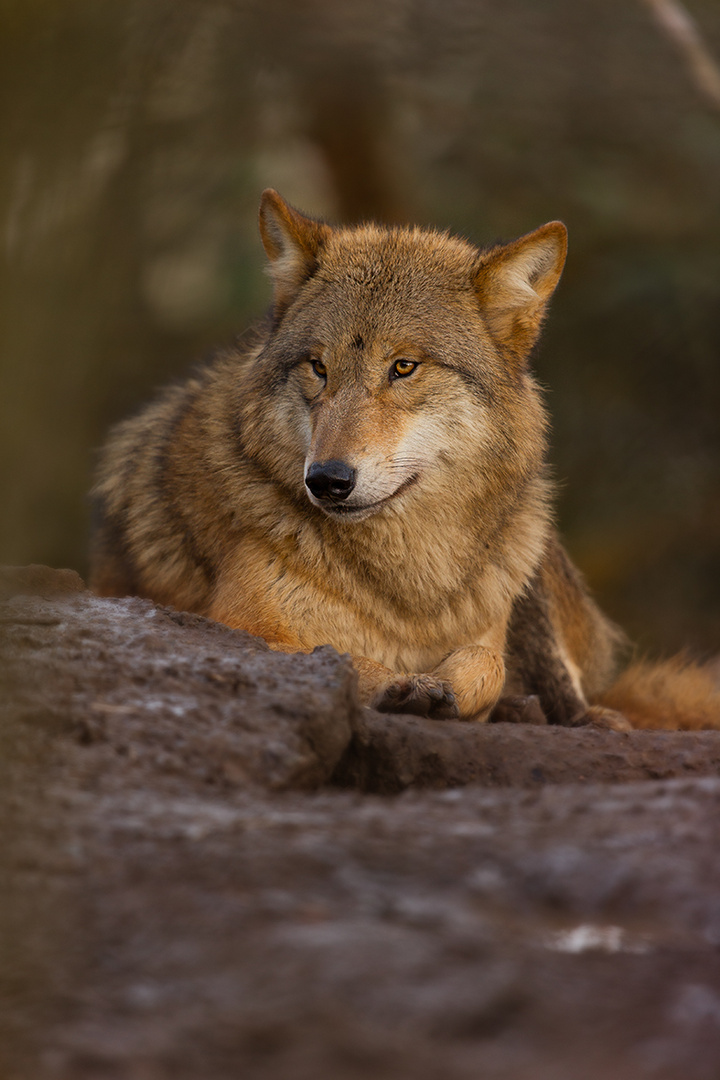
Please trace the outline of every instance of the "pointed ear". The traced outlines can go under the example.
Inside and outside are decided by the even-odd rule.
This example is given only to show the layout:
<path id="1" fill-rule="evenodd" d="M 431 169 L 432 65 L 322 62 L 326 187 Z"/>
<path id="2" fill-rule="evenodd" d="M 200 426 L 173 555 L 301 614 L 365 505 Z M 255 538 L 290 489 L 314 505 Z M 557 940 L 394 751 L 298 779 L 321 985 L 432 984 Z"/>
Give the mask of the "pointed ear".
<path id="1" fill-rule="evenodd" d="M 492 250 L 486 256 L 478 271 L 475 284 L 482 311 L 491 332 L 498 342 L 520 361 L 524 360 L 538 337 L 548 302 L 560 279 L 567 251 L 567 229 L 561 222 L 555 221 L 547 224 L 506 246 Z"/>
<path id="2" fill-rule="evenodd" d="M 292 301 L 303 283 L 316 269 L 318 252 L 330 233 L 330 227 L 307 218 L 287 204 L 274 189 L 266 189 L 261 196 L 259 223 L 262 241 L 270 263 L 270 270 L 274 285 L 274 303 L 276 316 L 280 315 Z"/>

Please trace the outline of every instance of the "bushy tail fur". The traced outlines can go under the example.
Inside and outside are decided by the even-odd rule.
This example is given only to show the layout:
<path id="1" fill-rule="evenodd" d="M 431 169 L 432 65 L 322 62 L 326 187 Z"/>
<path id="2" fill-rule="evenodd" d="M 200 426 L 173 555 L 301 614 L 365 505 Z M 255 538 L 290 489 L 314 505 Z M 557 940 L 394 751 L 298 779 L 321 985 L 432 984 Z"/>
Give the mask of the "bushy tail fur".
<path id="1" fill-rule="evenodd" d="M 636 729 L 683 730 L 720 729 L 720 667 L 717 661 L 706 664 L 698 664 L 681 655 L 664 661 L 656 662 L 643 661 L 632 663 L 609 689 L 596 696 L 596 700 L 604 706 L 622 712 Z"/>

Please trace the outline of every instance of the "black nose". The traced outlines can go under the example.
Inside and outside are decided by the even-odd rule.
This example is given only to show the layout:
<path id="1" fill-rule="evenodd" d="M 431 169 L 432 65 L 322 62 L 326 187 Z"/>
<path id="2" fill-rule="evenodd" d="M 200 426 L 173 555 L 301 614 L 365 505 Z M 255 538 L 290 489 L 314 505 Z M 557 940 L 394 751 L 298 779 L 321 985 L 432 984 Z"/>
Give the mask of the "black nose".
<path id="1" fill-rule="evenodd" d="M 335 501 L 341 501 L 347 498 L 355 487 L 356 477 L 355 470 L 342 461 L 331 460 L 324 462 L 315 462 L 309 467 L 305 480 L 306 486 L 315 497 L 319 499 L 325 498 Z"/>

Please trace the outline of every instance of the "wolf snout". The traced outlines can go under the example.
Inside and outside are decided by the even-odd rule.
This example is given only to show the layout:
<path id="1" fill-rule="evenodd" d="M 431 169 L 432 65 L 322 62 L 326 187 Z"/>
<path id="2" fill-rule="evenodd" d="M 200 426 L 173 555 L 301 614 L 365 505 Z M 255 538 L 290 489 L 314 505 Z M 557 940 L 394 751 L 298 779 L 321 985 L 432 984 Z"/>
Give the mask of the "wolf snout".
<path id="1" fill-rule="evenodd" d="M 324 462 L 315 462 L 308 468 L 305 479 L 305 484 L 312 495 L 318 499 L 328 499 L 336 502 L 345 500 L 351 493 L 355 487 L 356 481 L 356 471 L 344 462 L 337 460 L 332 460 Z"/>

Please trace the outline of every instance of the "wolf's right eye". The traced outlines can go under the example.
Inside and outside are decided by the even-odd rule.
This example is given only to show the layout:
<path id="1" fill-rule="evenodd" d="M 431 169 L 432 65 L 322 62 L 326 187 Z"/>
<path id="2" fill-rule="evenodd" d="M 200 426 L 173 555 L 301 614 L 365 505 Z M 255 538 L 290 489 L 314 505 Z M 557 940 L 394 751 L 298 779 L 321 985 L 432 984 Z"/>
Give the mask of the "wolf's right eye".
<path id="1" fill-rule="evenodd" d="M 312 360 L 311 365 L 315 374 L 322 379 L 327 379 L 327 370 L 325 366 L 321 361 L 317 360 Z"/>

